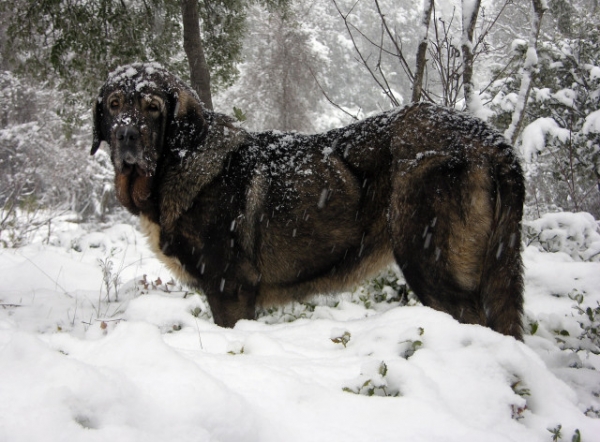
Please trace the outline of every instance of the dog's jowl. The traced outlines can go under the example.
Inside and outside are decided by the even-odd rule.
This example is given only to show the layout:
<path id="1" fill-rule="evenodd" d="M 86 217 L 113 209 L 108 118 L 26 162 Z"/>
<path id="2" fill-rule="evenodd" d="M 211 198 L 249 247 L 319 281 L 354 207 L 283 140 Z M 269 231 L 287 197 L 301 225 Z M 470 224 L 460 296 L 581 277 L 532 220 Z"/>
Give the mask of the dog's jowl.
<path id="1" fill-rule="evenodd" d="M 371 117 L 350 126 L 316 135 L 274 132 L 249 132 L 235 125 L 228 117 L 205 110 L 194 91 L 157 64 L 133 64 L 114 71 L 103 86 L 94 109 L 93 155 L 103 142 L 109 144 L 114 170 L 117 199 L 130 211 L 138 216 L 155 252 L 184 283 L 204 290 L 217 324 L 231 327 L 241 318 L 254 318 L 255 306 L 289 301 L 317 293 L 332 293 L 352 286 L 395 260 L 413 290 L 424 304 L 448 313 L 461 322 L 486 325 L 499 332 L 522 338 L 521 320 L 523 283 L 520 250 L 520 231 L 524 194 L 522 171 L 513 150 L 500 135 L 474 117 L 429 104 L 418 104 Z"/>

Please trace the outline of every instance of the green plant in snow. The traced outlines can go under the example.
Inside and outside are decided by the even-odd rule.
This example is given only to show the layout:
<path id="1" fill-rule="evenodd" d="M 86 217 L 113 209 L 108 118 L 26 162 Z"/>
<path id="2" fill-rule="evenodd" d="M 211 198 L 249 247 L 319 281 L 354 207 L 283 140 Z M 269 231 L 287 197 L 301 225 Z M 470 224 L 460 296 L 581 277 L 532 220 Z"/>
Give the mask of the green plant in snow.
<path id="1" fill-rule="evenodd" d="M 522 382 L 523 381 L 519 379 L 512 384 L 511 383 L 511 388 L 515 394 L 516 394 L 524 398 L 527 397 L 531 396 L 531 392 L 529 388 Z"/>
<path id="2" fill-rule="evenodd" d="M 304 302 L 295 302 L 285 305 L 261 307 L 256 311 L 257 319 L 260 318 L 267 323 L 286 322 L 292 322 L 301 319 L 306 319 L 312 317 L 312 312 L 313 314 L 318 303 L 311 301 L 306 301 Z"/>
<path id="3" fill-rule="evenodd" d="M 368 309 L 374 308 L 378 304 L 385 304 L 414 305 L 418 303 L 418 300 L 414 294 L 408 287 L 404 281 L 400 273 L 392 266 L 384 270 L 375 277 L 367 280 L 355 291 L 352 301 L 363 306 Z"/>
<path id="4" fill-rule="evenodd" d="M 558 424 L 555 428 L 548 428 L 547 430 L 551 433 L 551 437 L 553 442 L 556 442 L 562 439 L 563 436 L 561 431 L 562 429 L 562 425 Z M 582 439 L 580 431 L 581 430 L 575 429 L 574 433 L 571 439 L 571 442 L 580 442 L 583 440 Z"/>
<path id="5" fill-rule="evenodd" d="M 559 329 L 553 330 L 555 338 L 561 349 L 568 349 L 577 352 L 582 351 L 594 354 L 600 354 L 600 303 L 597 302 L 596 307 L 588 306 L 584 305 L 585 297 L 585 293 L 575 289 L 566 296 L 577 303 L 572 307 L 577 315 L 575 319 L 579 325 L 581 331 L 576 335 L 572 335 L 573 330 Z"/>
<path id="6" fill-rule="evenodd" d="M 204 296 L 201 296 L 199 300 L 201 302 L 197 305 L 195 305 L 190 308 L 190 313 L 194 318 L 209 321 L 212 319 L 212 315 L 206 299 Z"/>
<path id="7" fill-rule="evenodd" d="M 229 341 L 227 354 L 234 355 L 239 355 L 244 354 L 245 350 L 244 346 L 241 342 L 237 341 L 232 341 L 234 342 L 230 342 Z"/>
<path id="8" fill-rule="evenodd" d="M 562 425 L 558 424 L 555 428 L 550 428 L 546 429 L 552 434 L 552 441 L 555 442 L 556 442 L 562 439 L 562 435 L 561 431 L 562 429 Z"/>
<path id="9" fill-rule="evenodd" d="M 587 408 L 584 414 L 589 417 L 596 418 L 600 418 L 600 409 L 597 409 L 592 406 L 591 406 Z M 594 393 L 594 395 L 598 396 L 598 393 Z"/>
<path id="10" fill-rule="evenodd" d="M 247 120 L 247 115 L 239 108 L 235 106 L 233 108 L 233 115 L 236 120 L 240 122 L 243 122 Z"/>
<path id="11" fill-rule="evenodd" d="M 400 392 L 398 388 L 388 385 L 386 377 L 388 373 L 388 368 L 384 361 L 381 361 L 375 373 L 367 374 L 363 373 L 354 381 L 357 385 L 344 387 L 342 391 L 367 396 L 372 396 L 395 397 L 400 396 Z"/>
<path id="12" fill-rule="evenodd" d="M 348 331 L 344 330 L 342 333 L 341 331 L 338 333 L 333 333 L 332 338 L 331 336 L 331 341 L 337 344 L 342 344 L 345 349 L 347 345 L 351 338 L 351 333 Z"/>
<path id="13" fill-rule="evenodd" d="M 511 415 L 512 419 L 519 420 L 524 418 L 524 412 L 528 409 L 528 405 L 527 398 L 531 396 L 531 392 L 529 388 L 518 375 L 513 375 L 513 380 L 510 386 L 514 393 L 522 399 L 519 403 L 515 403 L 511 404 Z"/>
<path id="14" fill-rule="evenodd" d="M 593 308 L 589 306 L 584 308 L 579 305 L 573 306 L 580 316 L 578 321 L 581 329 L 581 333 L 578 338 L 579 340 L 584 342 L 587 344 L 584 349 L 589 351 L 594 354 L 600 354 L 600 303 L 597 303 L 597 307 Z"/>
<path id="15" fill-rule="evenodd" d="M 534 335 L 535 335 L 539 328 L 539 322 L 537 321 L 533 321 L 529 323 L 529 334 L 533 336 Z"/>
<path id="16" fill-rule="evenodd" d="M 418 339 L 410 339 L 401 342 L 402 346 L 401 355 L 404 359 L 408 359 L 413 356 L 415 352 L 423 346 L 422 340 Z M 424 329 L 420 326 L 418 329 L 418 335 L 423 337 Z"/>

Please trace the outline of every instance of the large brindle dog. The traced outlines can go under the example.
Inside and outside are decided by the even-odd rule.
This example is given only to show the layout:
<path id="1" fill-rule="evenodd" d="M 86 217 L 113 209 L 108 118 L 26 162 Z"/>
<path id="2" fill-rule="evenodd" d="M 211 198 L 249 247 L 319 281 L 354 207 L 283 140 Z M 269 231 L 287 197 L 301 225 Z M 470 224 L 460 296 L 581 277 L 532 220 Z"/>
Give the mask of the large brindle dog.
<path id="1" fill-rule="evenodd" d="M 461 322 L 485 325 L 502 333 L 522 339 L 521 315 L 523 283 L 520 250 L 520 228 L 524 196 L 523 175 L 514 151 L 501 136 L 474 117 L 428 104 L 418 104 L 371 117 L 347 127 L 312 136 L 274 131 L 251 133 L 239 127 L 227 117 L 206 110 L 191 88 L 156 64 L 134 64 L 116 69 L 101 89 L 94 111 L 93 155 L 104 141 L 110 146 L 117 198 L 131 212 L 137 215 L 154 251 L 180 280 L 205 292 L 217 325 L 232 327 L 239 319 L 255 317 L 255 305 L 299 299 L 315 293 L 330 293 L 351 287 L 395 259 L 409 285 L 425 305 L 447 312 Z"/>

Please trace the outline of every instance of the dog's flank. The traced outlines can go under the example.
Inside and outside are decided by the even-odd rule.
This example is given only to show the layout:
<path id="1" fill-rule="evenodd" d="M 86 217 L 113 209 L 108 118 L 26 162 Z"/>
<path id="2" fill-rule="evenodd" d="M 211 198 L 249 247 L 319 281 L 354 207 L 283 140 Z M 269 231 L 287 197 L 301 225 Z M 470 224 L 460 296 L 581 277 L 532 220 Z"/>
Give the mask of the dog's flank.
<path id="1" fill-rule="evenodd" d="M 425 305 L 450 313 L 459 321 L 486 325 L 499 332 L 521 338 L 522 291 L 523 287 L 519 237 L 524 193 L 522 171 L 512 149 L 502 137 L 476 118 L 428 104 L 420 104 L 371 117 L 350 126 L 314 136 L 271 131 L 251 134 L 237 126 L 227 117 L 206 111 L 194 93 L 185 84 L 155 64 L 135 64 L 118 69 L 102 88 L 94 113 L 95 128 L 92 154 L 104 140 L 110 145 L 118 199 L 133 213 L 140 215 L 155 252 L 182 281 L 205 291 L 217 325 L 232 326 L 241 318 L 254 318 L 256 304 L 284 302 L 316 293 L 331 293 L 353 286 L 395 259 L 413 290 Z"/>

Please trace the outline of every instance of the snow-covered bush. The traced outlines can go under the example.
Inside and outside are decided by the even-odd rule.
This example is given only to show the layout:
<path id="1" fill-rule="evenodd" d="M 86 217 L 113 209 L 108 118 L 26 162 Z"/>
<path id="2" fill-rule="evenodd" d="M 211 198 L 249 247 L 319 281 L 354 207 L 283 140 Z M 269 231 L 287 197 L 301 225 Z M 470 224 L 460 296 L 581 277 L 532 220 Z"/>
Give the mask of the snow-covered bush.
<path id="1" fill-rule="evenodd" d="M 566 254 L 576 261 L 591 261 L 600 262 L 600 229 L 597 221 L 589 214 L 584 212 L 576 213 L 565 212 L 563 213 L 549 213 L 536 220 L 525 222 L 523 230 L 526 244 L 537 247 L 541 251 L 554 253 L 561 252 Z"/>
<path id="2" fill-rule="evenodd" d="M 523 129 L 516 143 L 524 157 L 528 180 L 528 205 L 536 208 L 539 215 L 554 206 L 569 211 L 588 211 L 596 217 L 600 216 L 600 192 L 598 186 L 600 175 L 600 114 L 598 110 L 600 102 L 600 32 L 596 24 L 583 17 L 573 17 L 574 29 L 569 35 L 562 35 L 554 40 L 540 42 L 537 49 L 538 60 L 537 69 L 533 76 Z M 510 76 L 497 81 L 493 87 L 491 107 L 495 114 L 491 121 L 500 129 L 506 129 L 516 105 L 519 82 L 518 78 Z M 513 45 L 514 57 L 524 63 L 527 46 L 517 43 Z"/>
<path id="3" fill-rule="evenodd" d="M 66 108 L 60 93 L 39 86 L 35 87 L 7 72 L 0 72 L 0 207 L 2 211 L 1 228 L 5 231 L 9 227 L 8 223 L 14 221 L 17 209 L 31 214 L 39 209 L 58 209 L 75 211 L 83 218 L 102 217 L 111 205 L 112 185 L 112 169 L 107 153 L 93 158 L 89 157 L 89 145 L 91 130 L 89 122 L 73 120 L 74 111 Z M 82 115 L 91 113 L 78 109 Z"/>

